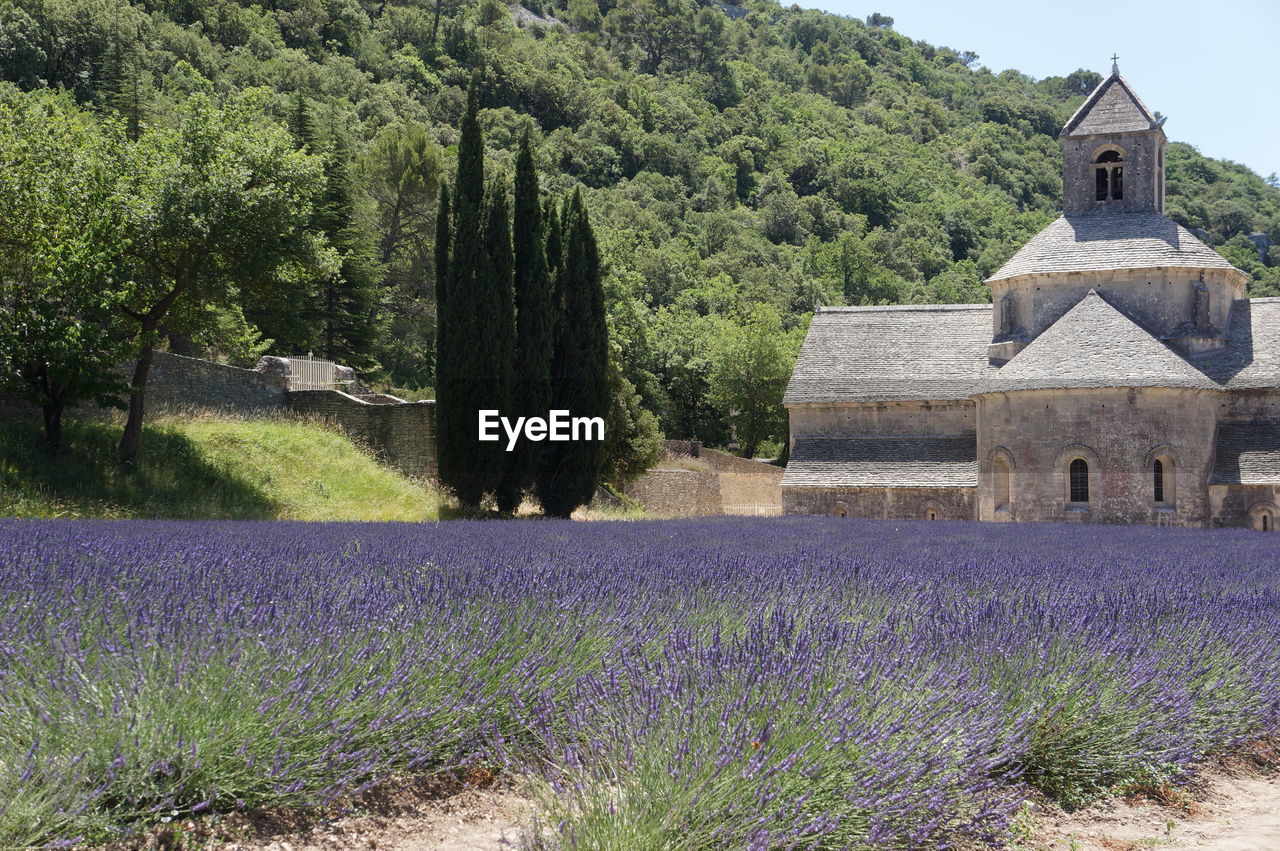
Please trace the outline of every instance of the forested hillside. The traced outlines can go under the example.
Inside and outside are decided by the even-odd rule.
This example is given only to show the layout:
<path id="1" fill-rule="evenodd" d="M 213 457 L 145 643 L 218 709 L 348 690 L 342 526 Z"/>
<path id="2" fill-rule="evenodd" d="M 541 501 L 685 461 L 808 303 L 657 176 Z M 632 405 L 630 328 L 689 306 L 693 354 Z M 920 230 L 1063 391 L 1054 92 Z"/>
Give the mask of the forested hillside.
<path id="1" fill-rule="evenodd" d="M 430 388 L 434 382 L 433 245 L 437 186 L 452 176 L 458 128 L 473 72 L 477 76 L 491 173 L 511 172 L 518 138 L 530 129 L 545 191 L 559 195 L 581 185 L 606 264 L 611 330 L 619 363 L 668 436 L 726 443 L 733 418 L 765 409 L 778 436 L 785 430 L 779 398 L 805 325 L 816 304 L 983 301 L 982 279 L 1058 212 L 1060 200 L 1058 129 L 1100 77 L 1083 70 L 1041 80 L 979 67 L 975 55 L 914 41 L 878 14 L 861 21 L 760 0 L 734 5 L 708 0 L 557 0 L 532 9 L 492 0 L 270 0 L 262 4 L 210 0 L 0 0 L 0 100 L 12 103 L 41 88 L 59 88 L 130 140 L 175 120 L 194 96 L 223 105 L 248 88 L 256 108 L 289 130 L 296 144 L 324 165 L 309 232 L 324 238 L 335 259 L 319 273 L 293 275 L 272 289 L 244 288 L 237 303 L 189 310 L 160 330 L 172 348 L 237 358 L 313 351 L 355 365 L 399 388 Z M 1280 295 L 1280 247 L 1263 262 L 1250 234 L 1261 231 L 1280 244 L 1280 188 L 1241 166 L 1208 159 L 1176 143 L 1168 152 L 1168 212 L 1254 276 L 1253 295 Z M 1169 122 L 1172 139 L 1195 131 Z"/>

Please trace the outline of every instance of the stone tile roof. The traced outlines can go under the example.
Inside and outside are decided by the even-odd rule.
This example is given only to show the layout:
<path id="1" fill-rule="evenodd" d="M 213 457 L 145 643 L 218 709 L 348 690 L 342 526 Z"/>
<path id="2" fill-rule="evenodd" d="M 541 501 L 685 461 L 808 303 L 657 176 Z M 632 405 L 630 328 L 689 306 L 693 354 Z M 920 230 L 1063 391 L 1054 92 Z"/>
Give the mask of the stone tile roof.
<path id="1" fill-rule="evenodd" d="M 991 282 L 1025 275 L 1064 272 L 1082 272 L 1166 267 L 1234 269 L 1230 263 L 1184 228 L 1162 214 L 1099 211 L 1069 216 L 1060 216 L 1029 241 L 987 280 Z"/>
<path id="2" fill-rule="evenodd" d="M 1280 422 L 1224 422 L 1219 427 L 1214 468 L 1210 480 L 1210 484 L 1280 485 Z"/>
<path id="3" fill-rule="evenodd" d="M 907 306 L 821 309 L 814 316 L 783 399 L 786 404 L 911 400 L 945 400 L 968 399 L 984 374 L 991 372 L 986 351 L 992 335 L 991 305 L 977 305 Z"/>
<path id="4" fill-rule="evenodd" d="M 979 392 L 1006 392 L 1019 390 L 1124 387 L 1155 387 L 1217 389 L 1217 384 L 1110 304 L 1092 289 L 1085 297 L 1000 369 Z"/>
<path id="5" fill-rule="evenodd" d="M 1280 388 L 1280 298 L 1257 298 L 1235 301 L 1232 308 L 1228 331 L 1228 341 L 1224 349 L 1201 356 L 1194 361 L 1199 368 L 1227 389 L 1255 389 Z"/>
<path id="6" fill-rule="evenodd" d="M 1073 137 L 1100 134 L 1159 130 L 1159 123 L 1133 91 L 1127 82 L 1116 71 L 1097 86 L 1067 122 L 1060 133 L 1060 137 Z"/>
<path id="7" fill-rule="evenodd" d="M 959 436 L 909 436 L 887 437 L 864 436 L 843 438 L 797 438 L 788 462 L 782 482 L 782 487 L 977 487 L 978 472 L 976 435 Z"/>

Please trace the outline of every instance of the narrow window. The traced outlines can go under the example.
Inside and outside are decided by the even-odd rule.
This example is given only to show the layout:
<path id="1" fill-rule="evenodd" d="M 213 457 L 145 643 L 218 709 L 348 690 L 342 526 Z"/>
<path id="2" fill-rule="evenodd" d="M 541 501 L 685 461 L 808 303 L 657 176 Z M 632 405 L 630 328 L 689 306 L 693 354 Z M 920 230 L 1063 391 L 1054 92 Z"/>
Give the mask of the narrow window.
<path id="1" fill-rule="evenodd" d="M 927 519 L 932 521 L 937 519 L 937 512 L 931 509 L 927 513 Z"/>
<path id="2" fill-rule="evenodd" d="M 1162 461 L 1156 460 L 1154 463 L 1153 473 L 1154 483 L 1154 501 L 1160 503 L 1164 503 L 1164 466 Z"/>
<path id="3" fill-rule="evenodd" d="M 1101 201 L 1107 200 L 1108 196 L 1108 173 L 1106 168 L 1098 168 L 1096 171 L 1096 200 Z"/>
<path id="4" fill-rule="evenodd" d="M 1262 532 L 1270 531 L 1270 515 L 1265 513 L 1261 516 L 1262 526 Z"/>
<path id="5" fill-rule="evenodd" d="M 1112 200 L 1123 200 L 1123 168 L 1118 166 L 1112 170 Z"/>
<path id="6" fill-rule="evenodd" d="M 1085 460 L 1078 458 L 1071 462 L 1069 469 L 1069 483 L 1070 503 L 1087 503 L 1089 499 L 1089 474 L 1088 465 Z"/>
<path id="7" fill-rule="evenodd" d="M 1007 511 L 1010 506 L 1010 471 L 1008 463 L 1003 457 L 996 457 L 994 465 L 995 483 L 995 507 L 997 511 Z"/>

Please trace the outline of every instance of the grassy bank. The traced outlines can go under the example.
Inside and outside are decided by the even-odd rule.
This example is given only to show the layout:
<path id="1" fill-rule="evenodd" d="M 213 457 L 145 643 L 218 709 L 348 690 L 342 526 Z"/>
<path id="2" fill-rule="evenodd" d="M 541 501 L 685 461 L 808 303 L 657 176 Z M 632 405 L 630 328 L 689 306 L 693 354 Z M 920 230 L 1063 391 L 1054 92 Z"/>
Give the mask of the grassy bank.
<path id="1" fill-rule="evenodd" d="M 11 516 L 82 518 L 269 519 L 379 521 L 436 519 L 439 503 L 435 491 L 384 466 L 342 434 L 318 424 L 288 419 L 248 419 L 209 415 L 157 418 L 145 428 L 141 458 L 132 468 L 117 463 L 115 450 L 122 428 L 118 422 L 68 422 L 66 430 L 67 449 L 53 459 L 37 448 L 38 426 L 33 423 L 0 422 L 0 514 Z"/>

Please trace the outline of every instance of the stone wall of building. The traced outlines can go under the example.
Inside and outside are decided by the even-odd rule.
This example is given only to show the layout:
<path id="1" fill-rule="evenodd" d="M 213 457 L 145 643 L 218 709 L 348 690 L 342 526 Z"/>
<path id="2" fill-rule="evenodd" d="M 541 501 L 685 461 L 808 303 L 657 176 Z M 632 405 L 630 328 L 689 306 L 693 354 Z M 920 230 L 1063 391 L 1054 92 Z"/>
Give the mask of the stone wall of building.
<path id="1" fill-rule="evenodd" d="M 1280 389 L 1262 389 L 1258 390 L 1232 390 L 1219 402 L 1220 420 L 1265 420 L 1280 421 Z"/>
<path id="2" fill-rule="evenodd" d="M 1077 137 L 1062 140 L 1063 161 L 1063 197 L 1065 212 L 1070 215 L 1102 209 L 1118 209 L 1127 212 L 1161 212 L 1163 208 L 1163 184 L 1161 179 L 1164 143 L 1163 134 L 1158 131 L 1139 132 Z M 1096 201 L 1096 161 L 1099 154 L 1105 149 L 1115 149 L 1123 152 L 1123 198 L 1119 201 Z"/>
<path id="3" fill-rule="evenodd" d="M 1024 276 L 991 282 L 993 303 L 999 304 L 1007 293 L 1011 296 L 1011 325 L 1032 337 L 1038 336 L 1084 298 L 1094 288 L 1110 303 L 1151 330 L 1157 336 L 1168 335 L 1194 319 L 1195 287 L 1200 283 L 1201 270 L 1186 268 L 1086 271 Z M 1243 287 L 1235 282 L 1235 273 L 1224 269 L 1205 269 L 1203 282 L 1209 293 L 1209 316 L 1214 327 L 1224 333 L 1228 327 L 1231 305 L 1244 296 Z M 993 317 L 993 334 L 997 333 L 998 315 Z"/>
<path id="4" fill-rule="evenodd" d="M 972 433 L 976 430 L 976 407 L 973 401 L 967 399 L 947 401 L 901 401 L 836 404 L 794 404 L 788 406 L 791 438 L 807 436 L 840 436 L 854 434 L 906 435 L 940 434 L 945 435 Z"/>
<path id="5" fill-rule="evenodd" d="M 1043 390 L 978 396 L 978 445 L 982 498 L 978 517 L 985 520 L 1048 521 L 1115 523 L 1170 523 L 1189 526 L 1209 526 L 1210 512 L 1206 483 L 1213 463 L 1217 407 L 1221 395 L 1211 390 L 1133 389 Z M 1084 458 L 1090 469 L 1089 503 L 1069 503 L 1067 467 L 1075 457 Z M 1010 463 L 1010 500 L 1006 511 L 996 512 L 995 457 L 1002 454 Z M 1153 460 L 1166 457 L 1166 485 L 1174 499 L 1162 506 L 1154 503 Z"/>
<path id="6" fill-rule="evenodd" d="M 1280 485 L 1209 485 L 1208 492 L 1213 527 L 1243 527 L 1261 530 L 1260 514 L 1265 510 L 1269 516 L 1268 531 L 1277 531 L 1276 525 L 1280 518 Z"/>
<path id="7" fill-rule="evenodd" d="M 659 516 L 675 517 L 716 515 L 722 513 L 721 506 L 720 480 L 716 474 L 708 470 L 699 470 L 666 468 L 650 470 L 628 485 L 625 491 L 626 495 L 640 502 L 648 513 Z"/>
<path id="8" fill-rule="evenodd" d="M 977 503 L 976 488 L 788 488 L 783 494 L 783 507 L 786 514 L 812 514 L 829 516 L 898 519 L 972 520 L 976 517 Z"/>
<path id="9" fill-rule="evenodd" d="M 303 390 L 287 392 L 287 402 L 290 410 L 338 425 L 354 438 L 365 445 L 391 466 L 408 475 L 421 478 L 435 478 L 438 474 L 435 427 L 435 401 L 405 402 L 383 394 L 372 394 L 366 399 L 335 390 Z"/>

